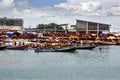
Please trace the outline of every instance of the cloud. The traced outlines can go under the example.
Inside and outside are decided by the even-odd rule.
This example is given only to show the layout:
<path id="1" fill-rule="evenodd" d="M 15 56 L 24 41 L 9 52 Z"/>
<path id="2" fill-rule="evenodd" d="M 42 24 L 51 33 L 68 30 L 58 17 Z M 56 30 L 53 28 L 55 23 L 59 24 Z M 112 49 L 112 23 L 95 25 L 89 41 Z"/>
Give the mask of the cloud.
<path id="1" fill-rule="evenodd" d="M 102 15 L 102 10 L 103 12 L 102 5 L 100 2 L 85 2 L 73 3 L 69 2 L 67 3 L 61 3 L 54 6 L 54 7 L 59 8 L 61 8 L 71 12 L 75 14 L 77 14 L 85 16 L 98 16 Z"/>
<path id="2" fill-rule="evenodd" d="M 116 1 L 111 0 L 107 1 L 109 0 L 94 0 L 90 1 L 86 0 L 67 0 L 67 1 L 63 3 L 57 4 L 53 7 L 55 7 L 61 9 L 59 8 L 66 10 L 66 12 L 69 11 L 70 13 L 68 14 L 73 13 L 77 15 L 88 16 L 117 16 L 115 15 L 120 16 L 119 7 L 112 7 L 115 5 L 119 5 L 120 1 L 119 3 L 119 0 L 114 0 Z"/>
<path id="3" fill-rule="evenodd" d="M 3 0 L 1 1 L 0 2 L 0 11 L 1 9 L 0 16 L 2 16 L 20 18 L 24 19 L 24 27 L 27 27 L 31 25 L 31 26 L 36 27 L 37 24 L 42 23 L 49 23 L 54 22 L 59 24 L 64 23 L 75 24 L 75 20 L 78 19 L 80 19 L 98 22 L 102 22 L 107 21 L 104 23 L 113 23 L 113 24 L 115 23 L 115 26 L 120 25 L 119 22 L 119 20 L 115 20 L 116 19 L 120 17 L 120 8 L 119 6 L 115 6 L 110 2 L 114 2 L 111 0 L 92 0 L 92 2 L 91 2 L 87 0 L 67 0 L 66 2 L 57 4 L 52 7 L 36 7 L 31 5 L 28 0 L 16 0 L 16 3 L 15 0 Z M 113 22 L 112 20 L 114 17 L 115 22 L 114 23 Z M 108 1 L 109 4 L 104 4 Z M 105 6 L 110 6 L 106 8 L 105 7 Z M 3 6 L 1 8 L 1 5 L 5 5 Z M 118 0 L 114 0 L 116 1 Z"/>
<path id="4" fill-rule="evenodd" d="M 12 10 L 11 14 L 15 16 L 13 17 L 16 17 L 24 19 L 25 24 L 24 22 L 25 27 L 31 26 L 30 25 L 35 27 L 36 25 L 40 23 L 43 17 L 46 16 L 46 15 L 47 14 L 42 11 L 34 8 L 32 9 L 19 9 L 16 8 L 12 9 Z"/>
<path id="5" fill-rule="evenodd" d="M 75 4 L 69 3 L 61 3 L 57 5 L 54 6 L 60 8 L 61 8 L 69 10 L 77 10 L 81 12 L 83 11 L 90 12 L 98 10 L 101 10 L 102 8 L 102 6 L 100 2 L 81 2 L 79 3 L 73 3 Z"/>
<path id="6" fill-rule="evenodd" d="M 0 14 L 1 17 L 7 16 L 6 17 L 18 18 L 20 18 L 24 19 L 25 23 L 24 22 L 25 26 L 33 25 L 34 26 L 38 24 L 39 22 L 40 24 L 40 20 L 42 20 L 42 17 L 47 15 L 46 14 L 46 13 L 43 12 L 45 11 L 36 8 L 32 6 L 29 5 L 31 4 L 27 1 L 20 1 L 16 2 L 13 0 L 4 0 L 0 1 L 0 11 L 1 9 Z M 37 19 L 41 19 L 38 21 L 35 19 Z"/>
<path id="7" fill-rule="evenodd" d="M 104 17 L 113 16 L 120 16 L 120 6 L 116 6 L 114 5 L 119 5 L 120 3 L 120 1 L 118 0 L 112 1 L 114 0 L 108 0 L 110 1 L 106 0 L 103 1 L 99 0 L 95 0 L 91 1 L 85 0 L 67 0 L 66 2 L 58 4 L 57 4 L 53 7 L 57 7 L 55 8 L 66 10 L 64 13 L 74 15 L 72 14 L 76 15 L 89 17 L 87 16 L 94 16 L 92 17 L 97 16 L 95 17 L 99 16 L 103 17 L 104 15 Z"/>
<path id="8" fill-rule="evenodd" d="M 109 14 L 111 14 L 113 16 L 120 16 L 120 6 L 114 6 L 114 8 L 113 6 L 109 12 Z"/>
<path id="9" fill-rule="evenodd" d="M 76 4 L 82 2 L 90 2 L 88 1 L 96 2 L 100 2 L 103 6 L 104 4 L 104 8 L 108 8 L 114 5 L 119 5 L 120 4 L 120 0 L 67 0 L 67 2 L 65 3 Z"/>
<path id="10" fill-rule="evenodd" d="M 5 9 L 10 8 L 14 6 L 14 0 L 1 0 L 0 3 L 0 9 Z"/>
<path id="11" fill-rule="evenodd" d="M 32 8 L 33 7 L 32 4 L 31 4 L 26 0 L 22 1 L 24 0 L 21 0 L 16 2 L 16 6 L 19 8 L 25 9 L 26 8 Z"/>

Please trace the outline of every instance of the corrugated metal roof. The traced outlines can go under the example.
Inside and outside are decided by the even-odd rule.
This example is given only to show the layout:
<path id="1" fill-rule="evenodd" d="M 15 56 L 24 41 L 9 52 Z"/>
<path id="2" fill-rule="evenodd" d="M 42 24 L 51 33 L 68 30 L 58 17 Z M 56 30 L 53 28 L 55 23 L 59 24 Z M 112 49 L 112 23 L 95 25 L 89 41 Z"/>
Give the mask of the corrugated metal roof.
<path id="1" fill-rule="evenodd" d="M 111 24 L 102 23 L 98 22 L 89 21 L 76 19 L 76 21 L 81 21 L 85 22 L 96 23 L 106 25 L 111 26 Z"/>

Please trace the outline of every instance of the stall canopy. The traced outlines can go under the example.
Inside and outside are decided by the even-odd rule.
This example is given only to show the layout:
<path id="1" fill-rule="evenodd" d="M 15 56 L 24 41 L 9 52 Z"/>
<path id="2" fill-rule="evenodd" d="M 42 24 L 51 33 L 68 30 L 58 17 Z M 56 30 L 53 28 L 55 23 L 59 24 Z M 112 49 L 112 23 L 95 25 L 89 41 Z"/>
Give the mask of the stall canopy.
<path id="1" fill-rule="evenodd" d="M 15 35 L 20 36 L 22 34 L 18 32 L 7 32 L 6 35 L 10 37 L 11 36 Z"/>
<path id="2" fill-rule="evenodd" d="M 14 32 L 7 32 L 6 35 L 8 36 L 12 36 Z"/>
<path id="3" fill-rule="evenodd" d="M 22 34 L 18 32 L 14 32 L 13 35 L 21 36 L 20 35 Z"/>

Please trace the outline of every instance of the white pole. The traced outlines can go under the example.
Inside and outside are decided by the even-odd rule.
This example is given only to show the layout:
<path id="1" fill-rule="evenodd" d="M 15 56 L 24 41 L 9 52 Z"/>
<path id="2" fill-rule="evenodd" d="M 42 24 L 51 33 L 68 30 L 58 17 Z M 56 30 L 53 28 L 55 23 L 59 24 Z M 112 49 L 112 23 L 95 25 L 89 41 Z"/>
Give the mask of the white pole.
<path id="1" fill-rule="evenodd" d="M 88 34 L 88 21 L 86 24 L 86 34 Z"/>
<path id="2" fill-rule="evenodd" d="M 97 23 L 97 34 L 99 34 L 99 23 Z"/>
<path id="3" fill-rule="evenodd" d="M 69 25 L 65 25 L 65 32 L 67 35 L 67 26 Z"/>

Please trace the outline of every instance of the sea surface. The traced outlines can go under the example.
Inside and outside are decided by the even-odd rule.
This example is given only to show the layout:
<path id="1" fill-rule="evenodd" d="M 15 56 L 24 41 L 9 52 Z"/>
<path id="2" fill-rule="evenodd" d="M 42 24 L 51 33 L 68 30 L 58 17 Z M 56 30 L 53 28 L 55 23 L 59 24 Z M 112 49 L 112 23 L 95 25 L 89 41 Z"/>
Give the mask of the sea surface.
<path id="1" fill-rule="evenodd" d="M 34 50 L 22 51 L 14 51 L 10 50 L 0 51 L 0 80 L 120 80 L 120 46 L 99 46 L 92 50 L 77 50 L 74 52 L 43 52 L 35 53 Z"/>

